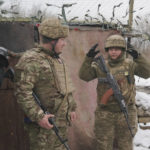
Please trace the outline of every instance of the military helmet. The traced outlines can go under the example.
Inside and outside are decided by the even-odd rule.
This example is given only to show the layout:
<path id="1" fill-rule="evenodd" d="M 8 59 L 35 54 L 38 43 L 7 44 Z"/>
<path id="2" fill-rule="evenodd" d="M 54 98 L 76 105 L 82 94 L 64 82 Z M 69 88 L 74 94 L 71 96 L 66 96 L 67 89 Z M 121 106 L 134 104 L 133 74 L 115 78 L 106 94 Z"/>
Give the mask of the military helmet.
<path id="1" fill-rule="evenodd" d="M 50 18 L 52 19 L 47 19 L 42 22 L 39 26 L 39 33 L 44 36 L 52 39 L 64 38 L 68 36 L 69 29 L 68 26 L 64 25 L 61 24 L 60 20 L 59 20 L 55 18 Z"/>
<path id="2" fill-rule="evenodd" d="M 0 47 L 0 66 L 3 65 L 1 66 L 8 67 L 8 63 L 9 65 L 7 57 L 8 55 L 8 50 L 6 48 L 2 47 Z"/>
<path id="3" fill-rule="evenodd" d="M 105 49 L 107 52 L 109 48 L 114 47 L 118 47 L 123 49 L 124 51 L 126 48 L 126 43 L 124 38 L 120 35 L 119 35 L 115 34 L 117 35 L 112 35 L 107 38 L 105 42 Z"/>
<path id="4" fill-rule="evenodd" d="M 6 48 L 2 47 L 0 47 L 0 55 L 5 56 L 3 57 L 7 57 L 7 52 L 8 50 Z"/>

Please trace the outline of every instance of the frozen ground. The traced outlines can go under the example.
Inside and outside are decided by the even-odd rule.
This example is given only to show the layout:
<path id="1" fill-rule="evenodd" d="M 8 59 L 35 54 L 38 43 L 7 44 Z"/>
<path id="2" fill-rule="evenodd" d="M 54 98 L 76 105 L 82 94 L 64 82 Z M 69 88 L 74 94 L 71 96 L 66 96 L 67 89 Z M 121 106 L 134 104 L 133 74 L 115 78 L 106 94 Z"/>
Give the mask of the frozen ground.
<path id="1" fill-rule="evenodd" d="M 148 130 L 143 130 L 139 128 L 138 127 L 138 131 L 134 139 L 134 150 L 150 150 L 150 130 L 146 129 Z M 136 95 L 137 105 L 142 104 L 145 109 L 150 109 L 150 94 L 146 94 L 149 92 L 146 92 L 146 93 L 142 91 L 143 92 L 137 91 Z M 145 79 L 140 78 L 136 76 L 135 75 L 136 81 L 136 85 L 140 87 L 144 87 L 145 89 L 147 88 L 148 90 L 150 87 L 150 78 L 145 80 Z M 150 126 L 150 123 L 149 123 L 144 126 Z M 142 125 L 144 124 L 140 124 L 138 125 Z M 150 92 L 149 90 L 148 91 Z"/>

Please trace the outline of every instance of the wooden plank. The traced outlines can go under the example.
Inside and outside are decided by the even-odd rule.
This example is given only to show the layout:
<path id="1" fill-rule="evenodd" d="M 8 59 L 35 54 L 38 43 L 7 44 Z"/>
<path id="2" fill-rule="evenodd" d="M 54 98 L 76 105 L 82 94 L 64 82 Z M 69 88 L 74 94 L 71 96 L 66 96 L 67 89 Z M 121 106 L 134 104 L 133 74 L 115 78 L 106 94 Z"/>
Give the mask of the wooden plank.
<path id="1" fill-rule="evenodd" d="M 144 117 L 138 117 L 138 122 L 141 123 L 146 123 L 150 122 L 150 117 L 146 117 L 142 116 Z"/>

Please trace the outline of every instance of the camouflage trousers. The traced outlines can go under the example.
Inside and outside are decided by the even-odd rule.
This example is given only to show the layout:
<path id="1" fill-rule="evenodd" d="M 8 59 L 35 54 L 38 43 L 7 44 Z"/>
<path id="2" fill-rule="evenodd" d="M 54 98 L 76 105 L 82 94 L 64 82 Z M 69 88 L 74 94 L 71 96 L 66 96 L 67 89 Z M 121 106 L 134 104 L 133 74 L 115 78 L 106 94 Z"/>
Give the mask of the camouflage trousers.
<path id="1" fill-rule="evenodd" d="M 28 132 L 30 145 L 30 150 L 66 150 L 63 144 L 61 144 L 58 138 L 55 134 L 53 130 L 52 129 L 48 130 L 40 127 L 36 124 L 30 123 L 29 124 L 25 124 L 25 130 Z M 59 128 L 59 133 L 62 138 L 65 139 L 67 138 L 67 127 L 59 127 L 58 130 Z"/>
<path id="2" fill-rule="evenodd" d="M 113 150 L 114 139 L 116 139 L 117 143 L 118 150 L 133 150 L 133 140 L 129 130 L 123 114 L 122 112 L 114 112 L 106 110 L 100 109 L 102 108 L 97 108 L 95 114 L 95 126 L 94 130 L 96 138 L 96 150 Z M 136 106 L 132 105 L 128 108 L 129 122 L 130 124 L 133 132 L 134 134 L 135 135 L 137 131 L 137 115 Z"/>

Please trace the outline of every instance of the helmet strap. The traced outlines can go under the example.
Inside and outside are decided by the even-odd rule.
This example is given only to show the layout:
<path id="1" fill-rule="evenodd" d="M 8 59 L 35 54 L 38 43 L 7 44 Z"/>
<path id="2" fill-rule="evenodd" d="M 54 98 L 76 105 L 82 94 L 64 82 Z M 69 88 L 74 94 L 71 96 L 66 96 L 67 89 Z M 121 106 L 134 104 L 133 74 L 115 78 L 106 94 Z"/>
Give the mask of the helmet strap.
<path id="1" fill-rule="evenodd" d="M 56 53 L 55 48 L 58 41 L 58 39 L 53 42 L 55 43 L 51 43 L 52 47 L 52 52 L 53 50 L 54 56 L 55 58 L 59 58 L 59 54 Z"/>

